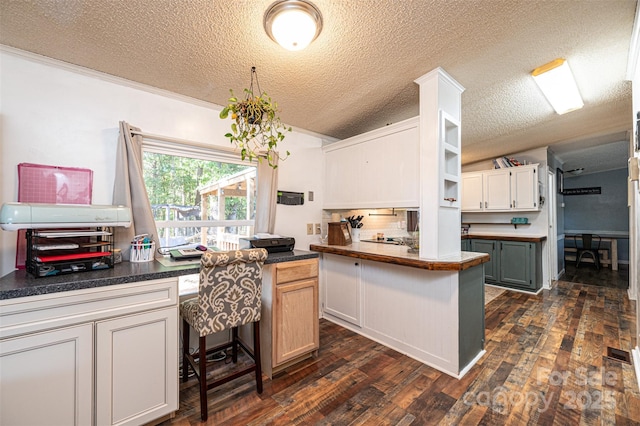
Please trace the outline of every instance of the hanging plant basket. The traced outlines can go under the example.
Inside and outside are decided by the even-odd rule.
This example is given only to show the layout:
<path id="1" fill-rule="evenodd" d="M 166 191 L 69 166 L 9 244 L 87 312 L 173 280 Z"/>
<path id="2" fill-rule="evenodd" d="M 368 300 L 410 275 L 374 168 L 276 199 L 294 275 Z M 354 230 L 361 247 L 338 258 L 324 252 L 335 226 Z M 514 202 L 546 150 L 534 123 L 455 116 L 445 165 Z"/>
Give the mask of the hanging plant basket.
<path id="1" fill-rule="evenodd" d="M 284 140 L 285 136 L 284 132 L 290 132 L 292 128 L 284 126 L 277 114 L 277 103 L 270 98 L 266 93 L 260 90 L 255 67 L 251 68 L 251 84 L 249 89 L 244 89 L 244 98 L 240 100 L 232 94 L 234 90 L 230 90 L 229 104 L 220 112 L 220 118 L 225 119 L 230 116 L 233 121 L 231 125 L 231 132 L 224 134 L 236 148 L 240 150 L 242 160 L 252 161 L 257 158 L 260 162 L 264 156 L 272 168 L 276 168 L 278 160 L 284 160 L 291 154 L 287 150 L 285 155 L 280 155 L 277 150 L 278 144 Z M 256 84 L 257 95 L 254 91 L 254 79 Z"/>

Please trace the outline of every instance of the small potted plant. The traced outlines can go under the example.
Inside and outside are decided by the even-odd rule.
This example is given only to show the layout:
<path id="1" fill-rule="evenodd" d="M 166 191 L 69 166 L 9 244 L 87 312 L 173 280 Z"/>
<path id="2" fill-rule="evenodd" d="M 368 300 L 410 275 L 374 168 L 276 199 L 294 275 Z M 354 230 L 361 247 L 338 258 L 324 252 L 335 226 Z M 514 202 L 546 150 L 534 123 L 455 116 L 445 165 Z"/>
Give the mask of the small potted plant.
<path id="1" fill-rule="evenodd" d="M 254 94 L 253 83 L 255 72 L 255 67 L 253 67 L 251 85 L 249 89 L 244 89 L 245 99 L 239 99 L 233 94 L 233 90 L 230 90 L 229 104 L 220 112 L 220 119 L 226 119 L 230 115 L 232 120 L 231 131 L 225 135 L 240 151 L 242 160 L 252 161 L 256 157 L 260 162 L 262 156 L 266 156 L 268 163 L 273 168 L 277 168 L 277 159 L 284 160 L 291 154 L 287 150 L 285 156 L 281 156 L 277 150 L 277 145 L 284 140 L 286 131 L 292 131 L 291 127 L 286 127 L 281 121 L 277 114 L 277 104 L 265 92 L 261 92 L 258 84 L 258 95 Z"/>

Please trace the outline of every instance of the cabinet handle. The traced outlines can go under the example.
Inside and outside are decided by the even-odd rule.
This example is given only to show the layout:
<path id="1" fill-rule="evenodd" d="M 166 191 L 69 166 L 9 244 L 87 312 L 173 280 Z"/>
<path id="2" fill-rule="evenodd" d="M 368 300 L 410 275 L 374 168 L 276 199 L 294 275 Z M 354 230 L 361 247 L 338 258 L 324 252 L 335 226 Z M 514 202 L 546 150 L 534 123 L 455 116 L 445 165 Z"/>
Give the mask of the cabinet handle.
<path id="1" fill-rule="evenodd" d="M 482 208 L 482 201 L 480 201 L 479 206 L 479 208 Z"/>
<path id="2" fill-rule="evenodd" d="M 444 198 L 445 201 L 454 202 L 456 201 L 456 198 L 450 197 L 448 198 Z"/>
<path id="3" fill-rule="evenodd" d="M 356 266 L 358 266 L 360 264 L 356 262 L 356 263 L 353 264 Z"/>
<path id="4" fill-rule="evenodd" d="M 488 204 L 486 200 L 485 202 L 485 208 L 489 207 L 488 206 Z"/>
<path id="5" fill-rule="evenodd" d="M 513 208 L 517 207 L 516 206 L 516 203 L 514 199 L 513 201 Z"/>

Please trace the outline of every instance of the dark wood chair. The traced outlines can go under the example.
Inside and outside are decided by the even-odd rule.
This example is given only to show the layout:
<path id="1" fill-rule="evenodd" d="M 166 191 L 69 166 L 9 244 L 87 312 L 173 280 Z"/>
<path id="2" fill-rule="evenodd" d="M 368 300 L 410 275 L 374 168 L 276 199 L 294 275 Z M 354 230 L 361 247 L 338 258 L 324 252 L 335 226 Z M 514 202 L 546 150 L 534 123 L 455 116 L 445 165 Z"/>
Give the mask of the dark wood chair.
<path id="1" fill-rule="evenodd" d="M 255 372 L 257 392 L 262 394 L 262 373 L 261 369 L 259 324 L 261 316 L 262 266 L 268 255 L 265 249 L 249 249 L 225 252 L 206 252 L 202 255 L 199 278 L 199 289 L 198 296 L 180 303 L 180 312 L 183 322 L 183 382 L 187 381 L 189 366 L 193 369 L 199 382 L 201 418 L 205 422 L 208 417 L 207 391 L 249 373 Z M 207 367 L 213 363 L 207 361 L 207 355 L 231 348 L 233 364 L 238 362 L 238 346 L 254 361 L 251 365 L 240 368 L 223 377 L 214 377 L 207 379 Z M 231 342 L 206 350 L 206 336 L 231 328 L 232 334 Z M 253 323 L 253 352 L 238 338 L 238 326 Z M 199 349 L 193 356 L 189 352 L 189 342 L 190 326 L 199 334 Z"/>
<path id="2" fill-rule="evenodd" d="M 589 234 L 580 234 L 582 235 L 573 236 L 575 246 L 577 251 L 576 254 L 576 268 L 579 267 L 584 255 L 588 255 L 592 258 L 597 269 L 600 269 L 599 251 L 601 242 L 601 238 L 599 235 Z"/>

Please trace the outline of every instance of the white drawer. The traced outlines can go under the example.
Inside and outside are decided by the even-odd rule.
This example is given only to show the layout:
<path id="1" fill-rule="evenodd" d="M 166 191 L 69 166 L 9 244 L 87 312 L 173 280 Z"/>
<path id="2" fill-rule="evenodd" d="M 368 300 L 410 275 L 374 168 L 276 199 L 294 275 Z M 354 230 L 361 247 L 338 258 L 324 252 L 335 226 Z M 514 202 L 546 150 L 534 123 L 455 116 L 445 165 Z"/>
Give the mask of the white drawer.
<path id="1" fill-rule="evenodd" d="M 154 280 L 50 294 L 11 299 L 0 301 L 0 338 L 8 337 L 65 326 L 97 320 L 170 306 L 178 306 L 178 278 L 172 278 Z"/>

